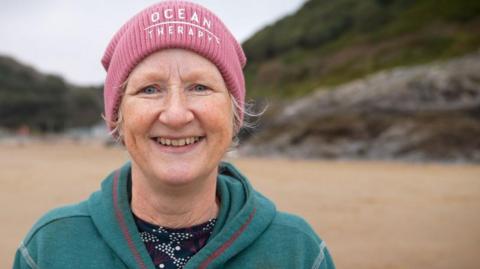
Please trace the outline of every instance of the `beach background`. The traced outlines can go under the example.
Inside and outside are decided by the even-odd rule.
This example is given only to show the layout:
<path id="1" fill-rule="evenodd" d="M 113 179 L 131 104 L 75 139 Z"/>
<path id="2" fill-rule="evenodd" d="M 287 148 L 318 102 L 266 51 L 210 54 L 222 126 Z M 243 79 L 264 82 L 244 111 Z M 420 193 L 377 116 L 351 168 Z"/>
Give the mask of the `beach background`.
<path id="1" fill-rule="evenodd" d="M 279 209 L 299 214 L 308 220 L 318 234 L 326 241 L 338 268 L 376 269 L 393 268 L 455 268 L 476 269 L 480 263 L 480 165 L 424 163 L 408 163 L 377 161 L 335 161 L 241 158 L 229 159 L 251 179 L 253 185 L 276 203 Z M 21 146 L 13 144 L 0 145 L 0 203 L 2 207 L 0 237 L 2 241 L 0 249 L 0 268 L 10 268 L 16 249 L 24 236 L 38 218 L 52 208 L 86 199 L 94 191 L 98 189 L 101 181 L 106 175 L 123 164 L 129 158 L 122 148 L 90 144 L 80 144 L 66 141 L 58 142 L 25 144 Z"/>

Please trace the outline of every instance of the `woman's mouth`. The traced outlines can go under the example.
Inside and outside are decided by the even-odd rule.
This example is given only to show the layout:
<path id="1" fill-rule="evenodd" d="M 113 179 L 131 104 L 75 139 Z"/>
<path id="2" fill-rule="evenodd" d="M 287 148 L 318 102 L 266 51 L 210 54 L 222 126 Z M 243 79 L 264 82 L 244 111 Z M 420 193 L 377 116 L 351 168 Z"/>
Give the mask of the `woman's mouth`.
<path id="1" fill-rule="evenodd" d="M 181 147 L 197 143 L 202 140 L 205 136 L 193 136 L 189 137 L 179 138 L 172 139 L 174 138 L 156 137 L 150 138 L 153 140 L 157 143 L 163 146 L 174 147 Z"/>

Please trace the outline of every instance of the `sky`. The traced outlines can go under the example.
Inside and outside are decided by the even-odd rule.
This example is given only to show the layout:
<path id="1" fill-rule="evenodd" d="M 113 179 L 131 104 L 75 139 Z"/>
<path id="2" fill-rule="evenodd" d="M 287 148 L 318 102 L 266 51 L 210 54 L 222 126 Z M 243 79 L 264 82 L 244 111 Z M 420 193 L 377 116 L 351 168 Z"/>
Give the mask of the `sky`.
<path id="1" fill-rule="evenodd" d="M 137 0 L 84 0 L 80 1 L 68 0 L 27 0 L 23 1 L 11 0 L 0 0 L 0 54 L 11 56 L 23 63 L 27 64 L 44 73 L 60 75 L 69 82 L 79 85 L 95 85 L 104 83 L 105 72 L 101 66 L 100 60 L 107 45 L 113 35 L 129 18 L 146 7 L 159 1 Z M 257 31 L 283 17 L 283 16 L 294 13 L 306 0 L 190 0 L 208 8 L 217 14 L 241 43 Z"/>

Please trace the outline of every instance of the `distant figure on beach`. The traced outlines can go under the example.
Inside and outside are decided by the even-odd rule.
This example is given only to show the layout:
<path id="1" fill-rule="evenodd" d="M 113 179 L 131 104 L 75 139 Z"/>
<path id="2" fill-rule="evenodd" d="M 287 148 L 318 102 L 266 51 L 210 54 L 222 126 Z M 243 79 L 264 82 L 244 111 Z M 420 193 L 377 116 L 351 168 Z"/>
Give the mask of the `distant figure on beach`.
<path id="1" fill-rule="evenodd" d="M 102 63 L 107 72 L 104 88 L 105 119 L 112 134 L 128 150 L 131 160 L 105 178 L 100 189 L 81 203 L 56 209 L 43 216 L 34 226 L 20 245 L 15 257 L 14 268 L 46 269 L 67 268 L 142 268 L 163 268 L 167 269 L 190 268 L 238 268 L 333 269 L 334 264 L 325 244 L 301 217 L 278 211 L 273 203 L 253 188 L 246 177 L 232 164 L 222 161 L 226 153 L 235 143 L 237 134 L 244 123 L 246 91 L 243 70 L 247 60 L 241 46 L 219 18 L 209 10 L 197 4 L 184 1 L 165 1 L 146 8 L 123 25 L 110 42 L 102 59 Z"/>
<path id="2" fill-rule="evenodd" d="M 28 125 L 22 124 L 16 131 L 16 136 L 18 143 L 19 146 L 24 146 L 30 136 L 30 128 Z"/>

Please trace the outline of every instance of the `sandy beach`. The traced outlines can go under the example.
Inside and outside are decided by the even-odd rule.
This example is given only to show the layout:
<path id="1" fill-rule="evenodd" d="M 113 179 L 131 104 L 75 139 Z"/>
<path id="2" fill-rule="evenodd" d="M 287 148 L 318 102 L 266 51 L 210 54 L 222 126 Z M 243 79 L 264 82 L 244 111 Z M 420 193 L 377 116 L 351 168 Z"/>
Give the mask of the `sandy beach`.
<path id="1" fill-rule="evenodd" d="M 388 162 L 275 160 L 269 159 L 231 159 L 249 177 L 253 185 L 276 203 L 279 209 L 299 214 L 306 218 L 328 245 L 338 268 L 372 269 L 419 268 L 454 268 L 469 269 L 480 268 L 480 165 L 450 164 L 419 164 Z M 99 145 L 66 143 L 37 143 L 20 146 L 11 144 L 0 144 L 0 201 L 2 205 L 0 217 L 2 243 L 0 247 L 0 268 L 10 268 L 17 246 L 35 221 L 50 208 L 86 199 L 90 193 L 99 188 L 100 181 L 112 170 L 122 165 L 128 158 L 126 152 L 119 148 L 107 148 Z"/>

